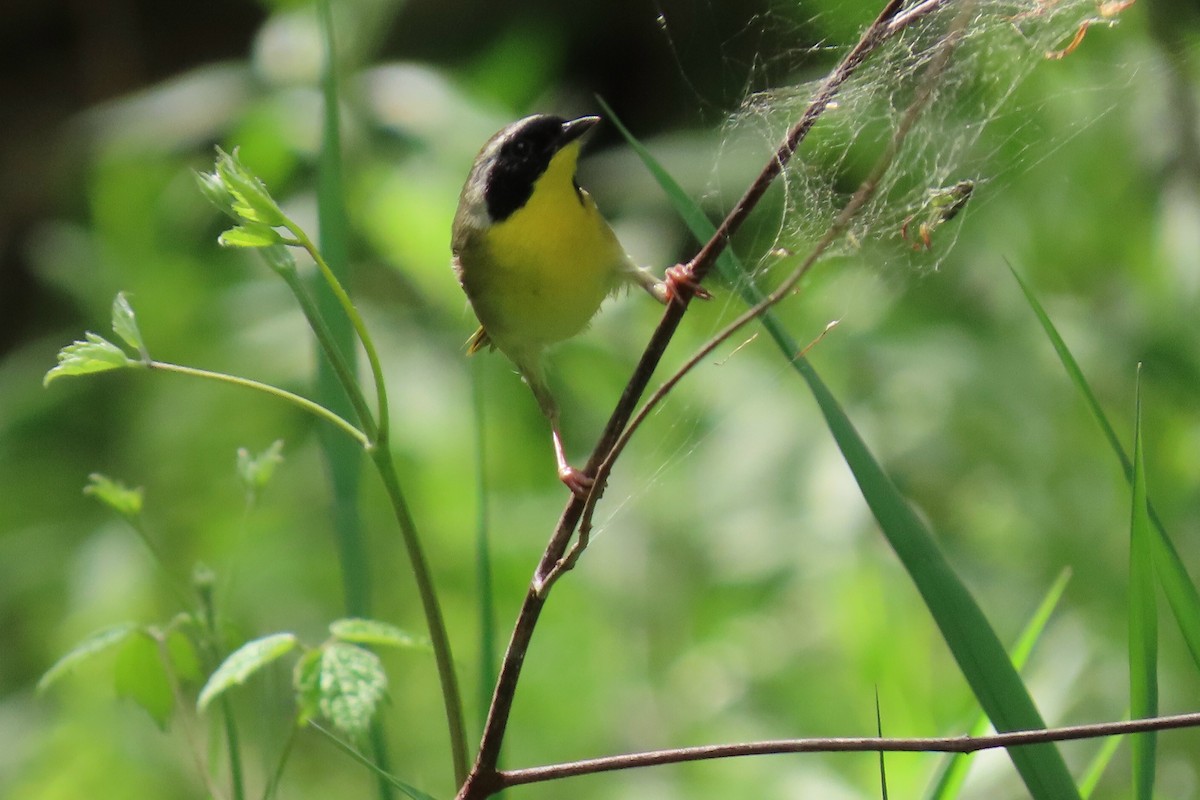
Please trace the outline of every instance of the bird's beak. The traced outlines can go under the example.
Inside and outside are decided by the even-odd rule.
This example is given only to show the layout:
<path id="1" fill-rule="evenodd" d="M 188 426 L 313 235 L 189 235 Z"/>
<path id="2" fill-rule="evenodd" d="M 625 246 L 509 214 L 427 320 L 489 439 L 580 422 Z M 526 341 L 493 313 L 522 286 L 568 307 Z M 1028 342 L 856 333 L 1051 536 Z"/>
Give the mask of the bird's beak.
<path id="1" fill-rule="evenodd" d="M 585 116 L 563 123 L 559 144 L 560 148 L 580 138 L 602 120 L 597 116 Z"/>

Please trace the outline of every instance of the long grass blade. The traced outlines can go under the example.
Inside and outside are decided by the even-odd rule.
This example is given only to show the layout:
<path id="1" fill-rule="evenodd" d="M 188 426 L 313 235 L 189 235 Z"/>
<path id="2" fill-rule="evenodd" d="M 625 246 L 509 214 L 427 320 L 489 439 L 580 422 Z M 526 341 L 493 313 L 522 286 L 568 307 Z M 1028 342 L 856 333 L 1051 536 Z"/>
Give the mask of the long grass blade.
<path id="1" fill-rule="evenodd" d="M 475 359 L 471 365 L 471 372 L 476 458 L 476 530 L 475 541 L 477 580 L 477 602 L 479 622 L 479 698 L 481 713 L 486 715 L 497 677 L 497 638 L 490 538 L 487 475 L 486 471 L 487 453 L 485 385 L 482 359 Z"/>
<path id="2" fill-rule="evenodd" d="M 1135 405 L 1135 425 L 1131 521 L 1130 526 L 1129 645 L 1130 709 L 1132 718 L 1145 718 L 1157 715 L 1157 619 L 1152 542 L 1154 536 L 1148 514 L 1141 419 L 1141 394 L 1139 365 L 1137 399 Z M 1132 734 L 1131 741 L 1134 793 L 1135 800 L 1152 800 L 1155 771 L 1156 738 L 1153 732 Z"/>
<path id="3" fill-rule="evenodd" d="M 1045 728 L 1042 718 L 985 615 L 942 554 L 933 537 L 874 458 L 837 401 L 806 359 L 799 355 L 800 348 L 776 317 L 768 312 L 761 319 L 770 336 L 809 387 L 877 522 L 922 596 L 955 659 L 985 712 L 999 731 Z M 1072 800 L 1079 795 L 1057 748 L 1049 744 L 1010 749 L 1008 754 L 1035 800 Z M 606 113 L 634 148 L 697 238 L 704 242 L 716 230 L 683 190 L 617 120 L 611 109 L 605 107 Z M 747 300 L 761 295 L 747 275 L 734 273 L 719 262 L 717 266 Z"/>
<path id="4" fill-rule="evenodd" d="M 342 285 L 349 285 L 349 231 L 342 178 L 337 55 L 330 0 L 318 0 L 318 11 L 325 47 L 325 65 L 322 77 L 324 107 L 322 143 L 319 158 L 317 197 L 321 252 Z M 348 616 L 371 618 L 371 592 L 369 563 L 359 505 L 363 450 L 356 443 L 322 426 L 318 431 L 323 452 L 328 465 L 333 495 L 333 524 L 342 571 L 344 601 Z M 355 367 L 353 327 L 325 280 L 317 279 L 312 287 L 320 316 L 325 320 L 333 336 L 333 341 L 353 371 Z M 316 388 L 318 402 L 344 418 L 352 413 L 351 402 L 328 359 L 318 353 Z M 372 722 L 369 733 L 374 760 L 385 773 L 389 767 L 388 750 L 382 725 L 376 720 Z M 379 800 L 392 800 L 393 786 L 381 778 L 376 782 Z"/>
<path id="5" fill-rule="evenodd" d="M 1155 534 L 1152 538 L 1156 576 L 1171 609 L 1195 665 L 1200 669 L 1200 596 L 1151 501 L 1147 497 L 1147 512 Z M 1120 463 L 1128 481 L 1133 483 L 1133 463 L 1120 443 L 1112 426 L 1073 356 L 1029 285 L 1010 263 L 1009 268 L 1059 357 L 1072 382 L 1080 393 Z"/>
<path id="6" fill-rule="evenodd" d="M 1071 574 L 1070 568 L 1064 568 L 1059 574 L 1015 643 L 1010 654 L 1013 665 L 1019 672 L 1023 669 L 1064 593 Z M 966 777 L 975 754 L 956 754 L 949 759 L 930 796 L 930 800 L 947 800 L 958 795 Z M 969 731 L 968 736 L 979 736 L 984 734 L 988 727 L 988 717 L 981 714 Z"/>
<path id="7" fill-rule="evenodd" d="M 1080 793 L 1083 800 L 1089 800 L 1099 782 L 1124 738 L 1123 736 L 1114 736 L 1106 738 L 1101 748 L 1089 763 L 1080 781 Z"/>

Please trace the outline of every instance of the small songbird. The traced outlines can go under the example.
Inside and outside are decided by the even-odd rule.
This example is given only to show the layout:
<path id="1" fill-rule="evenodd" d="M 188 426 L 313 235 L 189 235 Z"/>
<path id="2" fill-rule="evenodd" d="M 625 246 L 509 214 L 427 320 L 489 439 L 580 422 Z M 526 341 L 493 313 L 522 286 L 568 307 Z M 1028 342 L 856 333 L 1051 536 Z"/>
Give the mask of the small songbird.
<path id="1" fill-rule="evenodd" d="M 496 133 L 479 152 L 462 191 L 452 230 L 453 268 L 481 326 L 468 342 L 469 355 L 488 345 L 502 351 L 517 367 L 550 423 L 559 477 L 576 495 L 586 496 L 593 480 L 567 463 L 560 432 L 559 410 L 546 382 L 543 358 L 547 348 L 584 330 L 607 296 L 626 286 L 640 286 L 665 305 L 677 296 L 681 282 L 695 295 L 706 297 L 680 266 L 670 268 L 664 281 L 632 262 L 589 194 L 576 182 L 575 173 L 583 136 L 601 120 L 593 115 L 570 120 L 555 116 L 534 114 L 511 124 Z"/>

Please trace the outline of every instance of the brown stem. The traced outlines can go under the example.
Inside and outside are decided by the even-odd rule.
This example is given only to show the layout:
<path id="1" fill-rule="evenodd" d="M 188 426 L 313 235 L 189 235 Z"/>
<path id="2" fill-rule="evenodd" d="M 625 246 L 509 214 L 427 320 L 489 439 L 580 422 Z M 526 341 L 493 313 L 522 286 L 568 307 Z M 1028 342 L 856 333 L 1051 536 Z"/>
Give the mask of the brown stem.
<path id="1" fill-rule="evenodd" d="M 524 660 L 549 589 L 548 580 L 565 554 L 584 507 L 583 500 L 572 495 L 541 558 L 520 611 L 501 666 L 475 764 L 457 796 L 459 800 L 480 800 L 501 789 L 496 766 Z M 879 45 L 909 24 L 940 6 L 945 0 L 925 0 L 902 14 L 903 0 L 890 0 L 854 47 L 826 78 L 808 107 L 788 133 L 783 143 L 716 231 L 687 266 L 695 283 L 703 280 L 734 235 L 781 172 L 844 83 Z M 595 476 L 622 432 L 686 311 L 693 293 L 686 284 L 681 286 L 678 301 L 668 305 L 583 471 L 587 476 Z"/>
<path id="2" fill-rule="evenodd" d="M 975 737 L 884 738 L 876 737 L 791 739 L 679 748 L 591 759 L 539 767 L 500 771 L 496 783 L 497 789 L 596 773 L 694 761 L 772 754 L 827 752 L 926 752 L 971 753 L 983 750 L 1183 728 L 1200 727 L 1200 712 L 1135 720 L 1022 731 Z"/>

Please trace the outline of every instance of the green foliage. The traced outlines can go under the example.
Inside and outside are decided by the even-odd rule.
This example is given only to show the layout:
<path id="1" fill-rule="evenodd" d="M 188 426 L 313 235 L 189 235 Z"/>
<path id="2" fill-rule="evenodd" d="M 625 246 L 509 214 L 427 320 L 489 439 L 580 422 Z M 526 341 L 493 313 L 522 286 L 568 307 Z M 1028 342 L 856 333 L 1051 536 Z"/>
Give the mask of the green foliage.
<path id="1" fill-rule="evenodd" d="M 125 639 L 117 653 L 114 677 L 117 696 L 132 700 L 149 714 L 159 727 L 165 730 L 174 708 L 174 697 L 158 641 L 148 631 L 141 631 Z"/>
<path id="2" fill-rule="evenodd" d="M 0 713 L 28 734 L 9 754 L 0 793 L 35 800 L 64 796 L 235 796 L 259 782 L 260 754 L 280 753 L 276 797 L 339 797 L 372 775 L 414 798 L 430 796 L 394 778 L 362 740 L 364 718 L 387 727 L 397 771 L 452 797 L 441 699 L 425 659 L 392 658 L 384 648 L 422 648 L 426 629 L 390 504 L 370 476 L 361 485 L 361 541 L 332 545 L 329 489 L 309 411 L 353 454 L 388 452 L 427 539 L 429 567 L 463 679 L 486 678 L 496 654 L 471 644 L 480 602 L 472 582 L 471 435 L 461 343 L 471 331 L 448 263 L 448 224 L 471 158 L 494 129 L 529 110 L 590 114 L 589 92 L 601 88 L 642 139 L 623 148 L 601 130 L 579 174 L 634 256 L 657 271 L 689 255 L 762 165 L 778 137 L 741 121 L 715 131 L 694 121 L 743 117 L 702 79 L 711 71 L 740 92 L 822 72 L 877 9 L 834 3 L 739 18 L 737 3 L 712 5 L 712 37 L 701 20 L 596 7 L 565 15 L 543 10 L 501 23 L 490 11 L 432 33 L 387 3 L 335 9 L 344 47 L 335 63 L 353 97 L 319 107 L 315 63 L 274 45 L 311 39 L 307 10 L 267 11 L 252 57 L 195 70 L 86 116 L 90 147 L 58 165 L 16 242 L 18 284 L 0 359 L 0 618 L 7 619 Z M 809 355 L 883 475 L 1005 643 L 1024 621 L 1025 604 L 1069 563 L 1073 590 L 1042 635 L 1028 673 L 1040 705 L 1076 719 L 1111 719 L 1140 687 L 1110 679 L 1126 659 L 1121 621 L 1138 613 L 1119 586 L 1136 573 L 1161 585 L 1184 640 L 1162 636 L 1162 686 L 1186 686 L 1200 662 L 1200 601 L 1185 566 L 1195 561 L 1196 391 L 1200 378 L 1194 331 L 1195 197 L 1189 192 L 1183 98 L 1194 95 L 1192 18 L 1175 9 L 1172 56 L 1155 36 L 1157 8 L 1138 4 L 1061 61 L 1028 65 L 1031 81 L 998 98 L 987 119 L 994 132 L 965 163 L 952 148 L 980 125 L 952 90 L 937 98 L 945 123 L 920 155 L 953 173 L 906 189 L 909 200 L 873 212 L 892 223 L 887 236 L 847 242 L 764 320 L 769 336 L 740 338 L 691 373 L 623 455 L 597 517 L 603 535 L 557 590 L 539 628 L 506 756 L 508 767 L 686 741 L 728 741 L 731 731 L 870 733 L 877 721 L 861 698 L 878 685 L 892 735 L 959 734 L 974 714 L 971 694 L 913 583 L 877 530 L 815 407 L 781 378 L 780 348 L 793 354 L 835 315 L 842 324 Z M 278 284 L 248 266 L 256 257 L 307 292 L 310 259 L 298 270 L 286 215 L 308 220 L 316 197 L 346 204 L 342 238 L 354 296 L 390 374 L 391 444 L 376 435 L 378 396 L 325 417 L 306 405 L 314 345 Z M 543 420 L 501 359 L 481 356 L 470 365 L 487 385 L 485 474 L 500 645 L 536 556 L 564 500 L 546 461 Z M 808 192 L 772 194 L 718 265 L 723 281 L 749 303 L 789 266 L 795 214 L 823 219 L 817 184 L 828 179 L 835 199 L 853 188 L 863 158 L 844 158 L 833 146 L 882 127 L 892 94 L 880 67 L 802 151 L 788 181 Z M 569 784 L 579 800 L 618 796 L 877 795 L 875 757 L 809 755 L 657 769 Z M 161 372 L 132 381 L 65 382 L 35 394 L 50 350 L 102 319 L 117 287 L 130 289 L 156 353 L 294 390 L 286 404 Z M 615 298 L 588 331 L 553 355 L 569 438 L 582 452 L 619 393 L 661 309 L 631 298 Z M 212 563 L 220 574 L 178 593 L 126 538 L 130 526 L 77 495 L 81 475 L 130 475 L 154 496 L 156 564 Z M 1138 448 L 1153 478 L 1149 574 L 1123 477 L 1106 455 L 1097 420 L 1137 493 L 1135 467 L 1102 409 L 1127 409 L 1139 360 L 1148 397 Z M 152 365 L 125 293 L 112 304 L 114 337 L 82 336 L 43 379 Z M 163 699 L 163 675 L 191 702 L 206 675 L 212 734 L 165 738 L 106 709 L 119 674 L 127 697 L 178 730 L 196 721 Z M 387 620 L 338 619 L 321 645 L 287 644 L 214 692 L 228 646 L 272 630 L 319 631 L 339 616 L 362 613 Z M 1136 755 L 1139 787 L 1154 763 L 1160 795 L 1186 797 L 1197 734 L 1173 731 Z M 714 302 L 693 306 L 663 365 L 688 354 L 742 308 L 719 291 Z M 113 619 L 162 619 L 181 605 L 187 616 L 162 628 L 116 625 L 83 640 L 44 673 L 38 687 L 55 687 L 53 715 L 23 702 L 23 689 L 79 635 Z M 340 190 L 318 189 L 317 131 L 340 111 L 348 123 Z M 920 796 L 940 759 L 888 756 L 891 795 Z M 140 490 L 97 476 L 85 492 L 141 526 Z M 1071 378 L 1043 358 L 1045 340 L 998 263 L 1004 255 L 1021 264 L 1030 301 Z M 1129 793 L 1100 777 L 1119 740 L 1112 738 L 1080 779 L 1081 796 Z M 973 179 L 973 200 L 948 224 L 933 189 Z M 293 653 L 295 685 L 257 679 L 241 692 L 229 690 Z M 240 443 L 287 439 L 288 470 L 267 452 L 228 459 Z M 929 251 L 913 252 L 900 223 L 916 211 L 909 228 L 934 230 Z M 329 718 L 362 752 L 296 723 Z M 853 102 L 883 89 L 878 117 L 855 117 Z M 196 175 L 208 209 L 188 178 L 221 141 L 213 171 Z M 1076 352 L 1072 357 L 1032 294 L 1035 287 Z M 1015 774 L 1001 774 L 983 792 L 1018 793 Z M 1015 68 L 1005 44 L 987 52 L 999 72 Z M 1042 14 L 1094 13 L 1093 4 L 1059 3 Z M 532 800 L 562 795 L 555 784 L 518 790 Z M 1013 42 L 1042 17 L 1004 23 Z M 767 93 L 750 98 L 751 115 L 776 101 Z M 62 681 L 81 666 L 104 679 Z M 221 608 L 192 609 L 194 589 Z M 1098 744 L 1071 746 L 1081 765 Z"/>
<path id="3" fill-rule="evenodd" d="M 1158 649 L 1157 614 L 1153 544 L 1154 538 L 1149 515 L 1144 460 L 1140 385 L 1139 381 L 1135 415 L 1131 519 L 1130 527 L 1129 644 L 1130 710 L 1134 718 L 1152 717 L 1158 713 L 1158 684 L 1157 671 Z M 1138 800 L 1152 800 L 1155 780 L 1156 748 L 1156 734 L 1151 732 L 1132 735 L 1134 797 Z"/>
<path id="4" fill-rule="evenodd" d="M 83 490 L 84 494 L 92 496 L 123 516 L 130 517 L 136 517 L 141 513 L 144 500 L 144 491 L 143 487 L 129 488 L 120 482 L 98 473 L 92 473 L 88 478 L 89 482 Z"/>
<path id="5" fill-rule="evenodd" d="M 343 642 L 390 647 L 427 650 L 429 646 L 428 641 L 414 636 L 390 624 L 377 620 L 357 618 L 348 618 L 334 621 L 329 628 L 332 635 Z"/>
<path id="6" fill-rule="evenodd" d="M 243 683 L 260 670 L 292 650 L 300 643 L 293 633 L 277 633 L 249 641 L 230 654 L 211 675 L 198 696 L 197 707 L 202 713 L 213 700 L 232 687 Z"/>
<path id="7" fill-rule="evenodd" d="M 119 292 L 114 299 L 112 311 L 112 326 L 115 333 L 130 347 L 144 354 L 145 346 L 136 319 L 134 311 L 130 305 L 124 292 Z"/>
<path id="8" fill-rule="evenodd" d="M 131 367 L 139 366 L 139 362 L 132 360 L 118 347 L 97 334 L 88 332 L 85 338 L 63 348 L 57 355 L 58 364 L 47 372 L 43 380 L 45 386 L 59 377 L 84 375 Z"/>
<path id="9" fill-rule="evenodd" d="M 37 684 L 38 691 L 44 691 L 85 661 L 123 642 L 139 629 L 132 623 L 121 623 L 100 630 L 86 637 L 60 658 L 42 675 Z"/>
<path id="10" fill-rule="evenodd" d="M 1023 670 L 1036 644 L 1043 634 L 1066 589 L 1071 573 L 1065 568 L 1056 579 L 1021 633 L 1010 652 L 1013 665 L 1019 672 Z M 951 756 L 944 770 L 938 779 L 929 800 L 944 800 L 958 796 L 975 754 L 956 754 Z M 971 727 L 968 735 L 979 736 L 985 733 L 988 727 L 987 715 L 982 715 Z M 1080 795 L 1087 797 L 1080 785 Z"/>
<path id="11" fill-rule="evenodd" d="M 386 693 L 387 681 L 380 659 L 374 653 L 352 644 L 334 641 L 309 654 L 298 664 L 295 674 L 295 685 L 302 724 L 319 715 L 330 721 L 337 729 L 354 738 L 361 738 L 366 734 L 379 703 Z"/>
<path id="12" fill-rule="evenodd" d="M 58 364 L 45 374 L 42 385 L 47 385 L 58 377 L 83 375 L 130 367 L 145 366 L 149 360 L 135 316 L 124 292 L 119 292 L 113 302 L 111 319 L 112 328 L 123 341 L 140 352 L 142 360 L 138 361 L 130 358 L 121 348 L 104 338 L 91 332 L 86 332 L 84 341 L 77 341 L 61 350 L 57 356 Z"/>
<path id="13" fill-rule="evenodd" d="M 260 454 L 253 456 L 247 448 L 239 448 L 237 452 L 237 472 L 246 489 L 252 496 L 256 496 L 264 488 L 274 475 L 276 468 L 284 461 L 282 453 L 284 444 L 283 440 L 276 440 Z"/>

